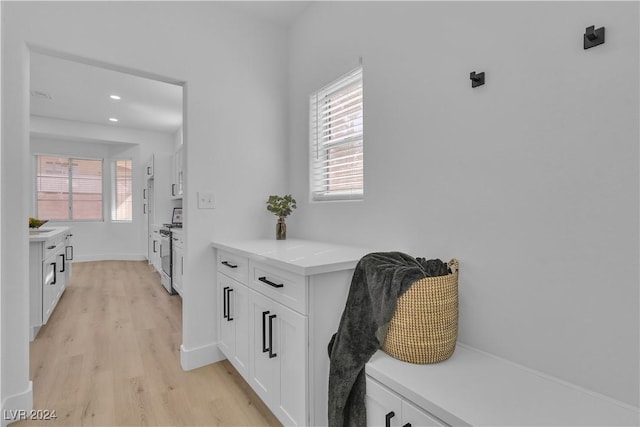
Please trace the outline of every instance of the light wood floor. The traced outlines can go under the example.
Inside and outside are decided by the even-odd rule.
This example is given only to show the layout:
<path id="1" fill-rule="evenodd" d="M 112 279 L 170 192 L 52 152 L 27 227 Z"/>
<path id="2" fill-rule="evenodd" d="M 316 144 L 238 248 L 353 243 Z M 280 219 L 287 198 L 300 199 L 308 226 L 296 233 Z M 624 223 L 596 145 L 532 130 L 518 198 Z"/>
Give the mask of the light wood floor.
<path id="1" fill-rule="evenodd" d="M 224 361 L 187 372 L 180 368 L 179 349 L 182 340 L 181 297 L 169 295 L 160 285 L 159 277 L 145 262 L 125 261 L 74 263 L 72 280 L 51 317 L 31 345 L 30 371 L 34 392 L 34 409 L 56 411 L 57 419 L 42 421 L 22 421 L 11 426 L 41 425 L 46 426 L 100 425 L 105 426 L 166 426 L 281 425 L 228 362 Z"/>

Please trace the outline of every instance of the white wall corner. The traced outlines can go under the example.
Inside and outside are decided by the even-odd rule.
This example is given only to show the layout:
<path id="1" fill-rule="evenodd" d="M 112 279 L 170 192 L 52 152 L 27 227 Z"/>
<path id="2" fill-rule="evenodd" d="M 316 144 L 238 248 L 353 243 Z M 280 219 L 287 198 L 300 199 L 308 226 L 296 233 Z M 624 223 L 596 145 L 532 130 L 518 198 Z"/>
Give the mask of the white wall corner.
<path id="1" fill-rule="evenodd" d="M 183 344 L 180 346 L 181 360 L 181 366 L 184 371 L 188 371 L 226 359 L 219 349 L 217 341 L 203 346 L 191 349 L 186 349 Z"/>
<path id="2" fill-rule="evenodd" d="M 33 409 L 33 386 L 32 381 L 29 381 L 27 389 L 24 392 L 14 395 L 8 397 L 2 401 L 2 406 L 1 411 L 2 415 L 1 422 L 1 427 L 4 427 L 16 421 L 28 419 L 29 412 Z"/>

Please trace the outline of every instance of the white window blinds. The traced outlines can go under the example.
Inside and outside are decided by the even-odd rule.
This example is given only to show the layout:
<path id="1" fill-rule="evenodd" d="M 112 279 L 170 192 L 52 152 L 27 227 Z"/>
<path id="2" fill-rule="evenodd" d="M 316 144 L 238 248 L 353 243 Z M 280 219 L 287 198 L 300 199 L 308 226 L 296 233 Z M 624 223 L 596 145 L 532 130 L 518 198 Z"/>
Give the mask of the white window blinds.
<path id="1" fill-rule="evenodd" d="M 113 162 L 113 174 L 114 180 L 113 184 L 112 207 L 112 221 L 132 221 L 133 192 L 132 191 L 132 160 L 117 160 Z"/>
<path id="2" fill-rule="evenodd" d="M 43 219 L 56 220 L 60 221 L 77 220 L 101 221 L 103 217 L 102 212 L 102 160 L 83 159 L 51 156 L 36 156 L 36 211 L 36 216 Z"/>
<path id="3" fill-rule="evenodd" d="M 310 96 L 310 180 L 312 200 L 353 200 L 362 199 L 364 194 L 363 165 L 363 100 L 362 66 L 354 70 Z"/>

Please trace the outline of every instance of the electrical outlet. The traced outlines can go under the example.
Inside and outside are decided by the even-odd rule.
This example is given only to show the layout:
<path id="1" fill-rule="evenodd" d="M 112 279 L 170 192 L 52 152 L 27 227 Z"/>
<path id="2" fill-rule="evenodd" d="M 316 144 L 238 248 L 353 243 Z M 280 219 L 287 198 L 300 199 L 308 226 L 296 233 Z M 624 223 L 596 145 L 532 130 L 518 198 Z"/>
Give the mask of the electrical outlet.
<path id="1" fill-rule="evenodd" d="M 201 209 L 215 209 L 215 198 L 213 193 L 209 192 L 198 192 L 198 208 Z"/>

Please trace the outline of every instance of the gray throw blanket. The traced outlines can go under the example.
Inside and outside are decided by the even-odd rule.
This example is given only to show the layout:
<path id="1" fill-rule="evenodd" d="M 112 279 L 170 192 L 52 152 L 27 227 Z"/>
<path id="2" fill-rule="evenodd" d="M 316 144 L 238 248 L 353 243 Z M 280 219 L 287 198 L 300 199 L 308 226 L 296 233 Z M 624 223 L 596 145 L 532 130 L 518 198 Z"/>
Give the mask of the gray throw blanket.
<path id="1" fill-rule="evenodd" d="M 397 299 L 417 280 L 427 277 L 442 276 L 450 273 L 448 265 L 440 260 L 426 260 L 398 252 L 380 252 L 366 255 L 359 262 L 355 269 L 349 293 L 337 333 L 333 335 L 328 347 L 330 362 L 328 405 L 328 422 L 330 427 L 355 426 L 366 426 L 365 391 L 365 376 L 364 367 L 370 358 L 383 344 L 390 320 L 395 312 Z"/>

